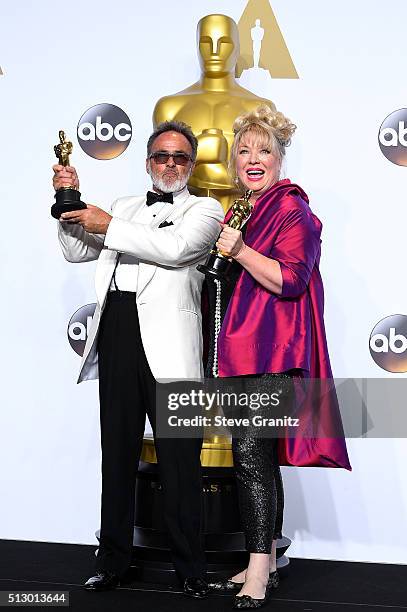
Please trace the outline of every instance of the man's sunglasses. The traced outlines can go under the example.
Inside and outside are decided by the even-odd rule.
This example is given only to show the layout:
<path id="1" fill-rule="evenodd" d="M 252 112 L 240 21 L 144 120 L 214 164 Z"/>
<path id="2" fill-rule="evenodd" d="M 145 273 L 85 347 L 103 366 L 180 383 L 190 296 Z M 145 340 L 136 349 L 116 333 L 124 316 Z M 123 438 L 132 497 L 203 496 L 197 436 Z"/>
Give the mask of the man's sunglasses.
<path id="1" fill-rule="evenodd" d="M 160 164 L 166 164 L 171 157 L 176 165 L 185 166 L 193 159 L 185 153 L 179 152 L 175 153 L 171 153 L 162 151 L 151 153 L 148 157 L 154 159 L 155 163 Z"/>

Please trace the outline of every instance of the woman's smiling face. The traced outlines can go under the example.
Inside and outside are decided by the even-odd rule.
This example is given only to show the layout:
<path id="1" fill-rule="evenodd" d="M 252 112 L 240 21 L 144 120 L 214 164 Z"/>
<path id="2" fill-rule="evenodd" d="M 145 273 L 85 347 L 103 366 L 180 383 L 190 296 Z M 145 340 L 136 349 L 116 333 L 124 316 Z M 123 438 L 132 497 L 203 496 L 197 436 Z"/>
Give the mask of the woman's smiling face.
<path id="1" fill-rule="evenodd" d="M 236 161 L 236 173 L 241 183 L 248 189 L 253 190 L 256 198 L 266 192 L 279 178 L 281 161 L 272 153 L 270 145 L 266 145 L 264 140 L 259 136 L 248 131 L 242 137 L 237 150 Z"/>

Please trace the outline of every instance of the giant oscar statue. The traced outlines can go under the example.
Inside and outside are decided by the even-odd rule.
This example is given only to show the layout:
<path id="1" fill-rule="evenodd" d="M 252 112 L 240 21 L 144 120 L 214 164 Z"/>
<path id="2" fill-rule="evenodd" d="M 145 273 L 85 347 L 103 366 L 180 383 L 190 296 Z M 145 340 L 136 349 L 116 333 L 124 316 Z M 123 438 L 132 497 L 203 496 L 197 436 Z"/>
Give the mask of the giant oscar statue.
<path id="1" fill-rule="evenodd" d="M 216 197 L 223 204 L 225 211 L 237 200 L 236 208 L 246 201 L 230 179 L 227 169 L 233 137 L 232 125 L 236 117 L 265 103 L 275 109 L 273 102 L 258 96 L 238 85 L 233 74 L 239 55 L 239 37 L 236 23 L 228 16 L 215 14 L 206 16 L 199 21 L 197 31 L 198 52 L 202 71 L 200 80 L 179 93 L 161 98 L 156 105 L 153 118 L 155 126 L 162 121 L 177 119 L 190 125 L 198 139 L 198 159 L 188 187 L 194 194 Z M 238 499 L 233 470 L 233 461 L 230 438 L 219 434 L 219 429 L 215 434 L 207 430 L 201 455 L 204 480 L 204 528 L 209 578 L 226 578 L 246 566 L 247 557 L 238 508 Z M 142 579 L 171 582 L 173 571 L 166 539 L 161 509 L 161 490 L 156 468 L 156 456 L 152 437 L 145 436 L 137 480 L 133 563 Z M 228 260 L 214 251 L 202 269 L 205 274 L 227 274 Z M 278 542 L 278 566 L 281 573 L 289 562 L 283 554 L 291 542 L 286 537 Z M 244 218 L 250 214 L 245 205 Z"/>
<path id="2" fill-rule="evenodd" d="M 253 110 L 263 102 L 275 109 L 271 101 L 258 96 L 237 84 L 234 76 L 236 64 L 239 57 L 239 35 L 237 26 L 233 19 L 225 15 L 216 14 L 206 16 L 199 21 L 197 29 L 198 54 L 202 71 L 201 78 L 197 82 L 178 93 L 160 98 L 155 107 L 153 116 L 154 126 L 163 121 L 177 119 L 190 125 L 198 140 L 198 155 L 196 165 L 189 183 L 190 191 L 198 195 L 212 196 L 220 201 L 226 211 L 240 194 L 228 175 L 227 167 L 233 138 L 232 126 L 236 117 L 243 113 Z"/>

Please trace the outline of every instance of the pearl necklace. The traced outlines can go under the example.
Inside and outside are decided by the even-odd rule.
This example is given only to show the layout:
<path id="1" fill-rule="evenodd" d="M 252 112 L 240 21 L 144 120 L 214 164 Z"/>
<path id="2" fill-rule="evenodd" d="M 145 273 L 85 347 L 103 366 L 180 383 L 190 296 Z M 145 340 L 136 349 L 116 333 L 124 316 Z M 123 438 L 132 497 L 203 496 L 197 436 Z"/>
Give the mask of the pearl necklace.
<path id="1" fill-rule="evenodd" d="M 218 378 L 218 337 L 220 332 L 221 324 L 221 281 L 218 279 L 214 279 L 216 287 L 216 294 L 215 313 L 214 336 L 213 359 L 212 373 L 214 378 Z"/>

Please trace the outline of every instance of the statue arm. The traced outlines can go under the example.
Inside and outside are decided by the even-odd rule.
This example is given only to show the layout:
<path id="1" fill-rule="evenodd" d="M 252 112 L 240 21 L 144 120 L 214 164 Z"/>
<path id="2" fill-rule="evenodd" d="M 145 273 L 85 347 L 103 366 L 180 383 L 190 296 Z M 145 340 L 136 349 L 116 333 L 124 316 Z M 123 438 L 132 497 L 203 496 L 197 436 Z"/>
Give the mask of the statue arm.
<path id="1" fill-rule="evenodd" d="M 197 164 L 202 163 L 227 163 L 228 147 L 228 143 L 221 130 L 218 130 L 218 133 L 208 133 L 204 131 L 197 135 L 198 145 L 198 151 Z"/>
<path id="2" fill-rule="evenodd" d="M 265 104 L 270 107 L 273 111 L 276 111 L 277 109 L 274 103 L 270 100 L 264 98 L 260 98 L 257 104 L 256 103 L 256 107 L 260 105 L 261 104 Z"/>

